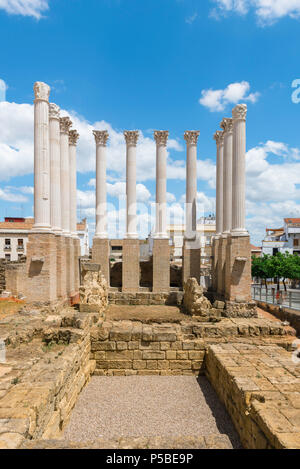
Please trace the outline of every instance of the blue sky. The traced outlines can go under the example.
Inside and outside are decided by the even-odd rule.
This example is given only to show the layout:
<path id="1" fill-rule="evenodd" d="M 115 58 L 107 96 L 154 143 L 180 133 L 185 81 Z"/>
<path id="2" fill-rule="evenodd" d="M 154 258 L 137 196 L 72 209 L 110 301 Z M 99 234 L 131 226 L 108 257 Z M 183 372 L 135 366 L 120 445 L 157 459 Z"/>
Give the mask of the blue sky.
<path id="1" fill-rule="evenodd" d="M 124 202 L 120 207 L 117 197 L 124 194 L 125 168 L 125 147 L 122 132 L 126 129 L 139 129 L 141 133 L 138 149 L 138 197 L 143 212 L 155 199 L 155 145 L 153 141 L 153 128 L 170 130 L 168 166 L 168 197 L 172 220 L 177 221 L 182 216 L 185 188 L 185 145 L 183 134 L 185 130 L 200 130 L 198 164 L 199 214 L 214 212 L 215 184 L 215 143 L 212 137 L 223 117 L 230 116 L 232 107 L 239 102 L 248 103 L 247 138 L 247 224 L 254 243 L 260 244 L 267 226 L 281 226 L 283 216 L 300 216 L 300 106 L 291 100 L 296 88 L 292 88 L 293 81 L 299 78 L 300 0 L 185 0 L 0 0 L 0 36 L 1 44 L 0 77 L 0 216 L 32 216 L 33 156 L 33 82 L 45 80 L 51 87 L 51 101 L 57 103 L 65 114 L 69 114 L 81 136 L 78 151 L 78 216 L 88 216 L 91 230 L 94 226 L 94 189 L 95 145 L 92 134 L 92 128 L 108 129 L 111 135 L 108 157 L 109 220 L 114 220 L 113 204 L 124 221 Z M 145 235 L 149 229 L 142 214 L 140 231 Z"/>

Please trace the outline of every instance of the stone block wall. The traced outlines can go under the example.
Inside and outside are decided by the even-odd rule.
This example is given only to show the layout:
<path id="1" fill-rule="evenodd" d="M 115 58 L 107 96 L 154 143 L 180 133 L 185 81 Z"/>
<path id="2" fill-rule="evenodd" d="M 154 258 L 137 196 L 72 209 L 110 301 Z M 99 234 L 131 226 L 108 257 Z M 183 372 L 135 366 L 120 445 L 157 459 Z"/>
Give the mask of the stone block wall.
<path id="1" fill-rule="evenodd" d="M 205 360 L 206 374 L 221 400 L 225 405 L 239 434 L 244 448 L 249 449 L 300 449 L 300 401 L 298 396 L 300 391 L 300 381 L 299 364 L 293 362 L 291 353 L 276 345 L 257 346 L 253 343 L 238 343 L 233 340 L 228 344 L 209 345 Z"/>
<path id="2" fill-rule="evenodd" d="M 145 292 L 129 293 L 109 291 L 108 296 L 109 304 L 126 305 L 168 305 L 181 306 L 183 299 L 183 291 L 175 291 L 167 293 L 159 293 Z"/>

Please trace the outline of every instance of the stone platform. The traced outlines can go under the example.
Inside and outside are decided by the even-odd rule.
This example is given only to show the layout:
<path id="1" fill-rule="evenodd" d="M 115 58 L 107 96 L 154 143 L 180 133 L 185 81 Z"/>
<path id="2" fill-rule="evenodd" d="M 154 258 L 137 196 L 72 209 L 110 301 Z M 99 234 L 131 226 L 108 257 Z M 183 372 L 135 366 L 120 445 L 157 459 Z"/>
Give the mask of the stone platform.
<path id="1" fill-rule="evenodd" d="M 154 305 L 181 305 L 183 298 L 183 292 L 178 289 L 171 289 L 170 292 L 160 293 L 156 293 L 148 291 L 140 291 L 136 293 L 129 293 L 117 291 L 117 289 L 110 289 L 108 296 L 109 304 L 124 305 L 145 305 L 149 306 Z"/>

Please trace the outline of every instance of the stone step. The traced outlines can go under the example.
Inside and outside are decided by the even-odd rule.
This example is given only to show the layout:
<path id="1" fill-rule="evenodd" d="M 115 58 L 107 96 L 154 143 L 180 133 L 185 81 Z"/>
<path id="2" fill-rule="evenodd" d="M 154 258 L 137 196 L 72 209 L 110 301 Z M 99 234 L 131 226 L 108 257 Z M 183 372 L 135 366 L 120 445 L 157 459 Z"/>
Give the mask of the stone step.
<path id="1" fill-rule="evenodd" d="M 174 436 L 164 437 L 160 436 L 152 437 L 129 437 L 109 440 L 102 438 L 92 441 L 79 442 L 61 439 L 53 440 L 32 440 L 24 442 L 20 449 L 233 449 L 233 446 L 228 436 L 224 434 L 209 434 L 211 435 L 180 436 Z"/>

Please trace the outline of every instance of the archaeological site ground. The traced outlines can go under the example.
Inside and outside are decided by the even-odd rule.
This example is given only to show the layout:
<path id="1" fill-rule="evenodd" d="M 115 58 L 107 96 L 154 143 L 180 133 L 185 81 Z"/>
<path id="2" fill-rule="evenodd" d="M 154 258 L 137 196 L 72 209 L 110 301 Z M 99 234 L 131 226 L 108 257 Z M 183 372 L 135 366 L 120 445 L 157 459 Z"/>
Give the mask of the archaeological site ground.
<path id="1" fill-rule="evenodd" d="M 107 130 L 94 130 L 96 149 L 96 229 L 90 256 L 81 256 L 76 227 L 76 147 L 79 136 L 69 117 L 61 117 L 59 106 L 49 102 L 50 87 L 41 81 L 34 84 L 35 97 L 34 109 L 34 226 L 28 240 L 26 260 L 1 265 L 0 338 L 0 449 L 300 449 L 300 363 L 296 332 L 289 324 L 258 308 L 251 295 L 251 258 L 250 237 L 245 227 L 245 166 L 247 105 L 239 104 L 232 110 L 232 117 L 224 119 L 215 135 L 217 155 L 216 219 L 217 227 L 212 246 L 211 266 L 202 265 L 202 245 L 197 234 L 197 153 L 198 131 L 186 131 L 186 224 L 181 266 L 176 268 L 178 283 L 174 284 L 166 216 L 166 170 L 168 130 L 153 131 L 156 144 L 156 221 L 150 258 L 147 265 L 142 261 L 137 223 L 136 196 L 136 151 L 139 131 L 125 131 L 126 151 L 126 234 L 122 242 L 122 259 L 112 281 L 111 243 L 107 230 L 106 153 L 109 134 Z"/>

